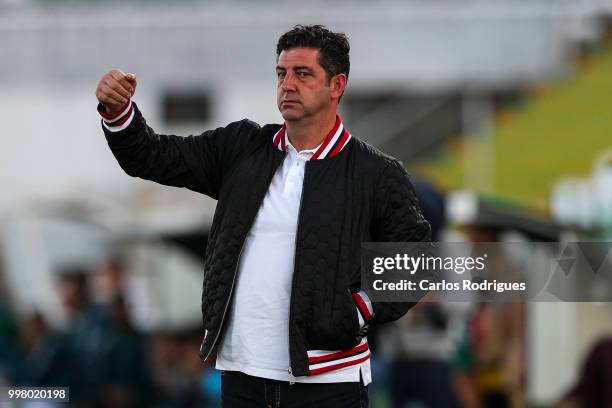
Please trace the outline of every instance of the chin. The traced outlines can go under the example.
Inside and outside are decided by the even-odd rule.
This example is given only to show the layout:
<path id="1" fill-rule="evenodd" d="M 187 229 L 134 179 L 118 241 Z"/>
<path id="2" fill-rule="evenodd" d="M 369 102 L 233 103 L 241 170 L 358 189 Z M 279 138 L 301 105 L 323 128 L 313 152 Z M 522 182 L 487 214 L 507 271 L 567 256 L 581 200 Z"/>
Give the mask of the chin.
<path id="1" fill-rule="evenodd" d="M 302 114 L 299 112 L 295 110 L 291 109 L 285 109 L 280 111 L 282 116 L 284 120 L 289 121 L 294 121 L 298 120 L 302 118 Z"/>

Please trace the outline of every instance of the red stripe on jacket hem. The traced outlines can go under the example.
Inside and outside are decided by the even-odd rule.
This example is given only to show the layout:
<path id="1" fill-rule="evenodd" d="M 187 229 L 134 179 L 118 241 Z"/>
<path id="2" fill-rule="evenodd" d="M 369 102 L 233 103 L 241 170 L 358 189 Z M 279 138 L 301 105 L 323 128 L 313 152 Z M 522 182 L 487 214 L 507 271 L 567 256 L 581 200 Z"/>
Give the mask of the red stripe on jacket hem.
<path id="1" fill-rule="evenodd" d="M 352 355 L 361 353 L 369 348 L 367 341 L 365 343 L 359 346 L 343 351 L 321 356 L 312 357 L 308 357 L 308 361 L 309 365 L 332 361 L 333 360 L 343 358 Z"/>
<path id="2" fill-rule="evenodd" d="M 368 353 L 367 355 L 359 359 L 353 361 L 349 361 L 329 366 L 319 368 L 311 370 L 309 370 L 309 376 L 315 375 L 342 368 L 353 365 L 359 364 L 365 361 L 370 358 L 371 353 Z"/>

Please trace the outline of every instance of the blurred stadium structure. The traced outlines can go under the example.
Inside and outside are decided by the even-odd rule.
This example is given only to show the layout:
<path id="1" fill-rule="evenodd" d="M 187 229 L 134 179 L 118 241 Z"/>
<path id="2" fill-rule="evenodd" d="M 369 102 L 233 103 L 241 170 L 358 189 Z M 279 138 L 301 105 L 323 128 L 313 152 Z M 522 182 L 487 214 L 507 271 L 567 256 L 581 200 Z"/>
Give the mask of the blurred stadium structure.
<path id="1" fill-rule="evenodd" d="M 397 1 L 347 2 L 246 1 L 118 2 L 32 1 L 0 0 L 0 144 L 0 255 L 0 276 L 4 279 L 10 305 L 20 320 L 38 310 L 52 327 L 65 327 L 67 317 L 56 288 L 56 272 L 76 267 L 97 271 L 110 257 L 121 256 L 129 273 L 125 279 L 128 307 L 137 328 L 148 333 L 181 333 L 198 330 L 202 255 L 215 202 L 205 197 L 126 177 L 106 146 L 95 107 L 94 87 L 102 74 L 113 67 L 136 73 L 139 85 L 135 98 L 150 125 L 160 132 L 190 134 L 246 117 L 262 124 L 281 120 L 275 106 L 274 48 L 278 36 L 296 23 L 321 23 L 350 35 L 352 70 L 341 114 L 354 135 L 403 160 L 417 177 L 429 180 L 445 193 L 447 227 L 441 239 L 475 239 L 464 232 L 483 233 L 491 239 L 558 241 L 612 238 L 612 166 L 610 158 L 612 87 L 612 1 Z M 531 405 L 548 405 L 560 400 L 578 378 L 581 361 L 598 337 L 612 333 L 611 305 L 564 303 L 525 304 L 518 337 L 525 342 L 522 399 Z M 373 401 L 385 407 L 384 396 Z M 440 339 L 445 346 L 454 335 Z"/>

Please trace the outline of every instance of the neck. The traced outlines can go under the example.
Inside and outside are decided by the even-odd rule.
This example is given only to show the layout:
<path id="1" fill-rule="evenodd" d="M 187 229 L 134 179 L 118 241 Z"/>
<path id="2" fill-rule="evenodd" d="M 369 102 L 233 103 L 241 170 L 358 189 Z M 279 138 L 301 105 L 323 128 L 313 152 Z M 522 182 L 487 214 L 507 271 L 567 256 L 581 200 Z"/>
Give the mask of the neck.
<path id="1" fill-rule="evenodd" d="M 336 120 L 336 112 L 331 110 L 319 116 L 315 116 L 301 119 L 297 121 L 285 121 L 287 134 L 291 143 L 297 151 L 314 148 L 321 144 L 328 134 L 334 127 Z"/>

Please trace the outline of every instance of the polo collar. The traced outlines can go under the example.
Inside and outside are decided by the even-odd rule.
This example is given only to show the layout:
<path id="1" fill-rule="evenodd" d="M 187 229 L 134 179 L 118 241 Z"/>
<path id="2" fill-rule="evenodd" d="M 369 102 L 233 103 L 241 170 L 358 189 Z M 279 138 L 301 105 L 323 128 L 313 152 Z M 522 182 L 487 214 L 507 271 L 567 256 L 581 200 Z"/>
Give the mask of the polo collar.
<path id="1" fill-rule="evenodd" d="M 336 121 L 334 127 L 329 133 L 313 155 L 309 160 L 319 160 L 333 157 L 341 151 L 349 142 L 352 136 L 344 127 L 340 117 L 336 114 Z M 289 141 L 286 129 L 286 124 L 283 124 L 281 128 L 277 131 L 273 137 L 273 144 L 281 151 L 286 152 Z"/>

